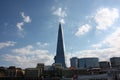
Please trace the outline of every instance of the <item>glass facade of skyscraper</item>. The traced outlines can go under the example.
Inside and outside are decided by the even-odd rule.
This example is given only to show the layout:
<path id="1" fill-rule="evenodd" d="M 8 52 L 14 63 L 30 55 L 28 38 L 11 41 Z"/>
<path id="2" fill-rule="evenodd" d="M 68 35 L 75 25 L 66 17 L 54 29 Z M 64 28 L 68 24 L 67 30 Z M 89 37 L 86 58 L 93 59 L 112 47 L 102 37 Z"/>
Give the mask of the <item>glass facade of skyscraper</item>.
<path id="1" fill-rule="evenodd" d="M 111 59 L 110 57 L 111 67 L 114 68 L 120 68 L 120 57 L 112 57 Z"/>
<path id="2" fill-rule="evenodd" d="M 80 58 L 78 61 L 78 68 L 82 69 L 87 68 L 98 68 L 99 66 L 99 59 L 97 58 Z"/>
<path id="3" fill-rule="evenodd" d="M 72 57 L 70 60 L 71 67 L 76 68 L 78 68 L 78 58 L 76 57 Z"/>
<path id="4" fill-rule="evenodd" d="M 57 48 L 56 52 L 56 56 L 54 57 L 55 63 L 61 63 L 64 68 L 66 67 L 65 59 L 64 48 L 63 37 L 62 30 L 61 23 L 59 24 L 58 35 Z"/>

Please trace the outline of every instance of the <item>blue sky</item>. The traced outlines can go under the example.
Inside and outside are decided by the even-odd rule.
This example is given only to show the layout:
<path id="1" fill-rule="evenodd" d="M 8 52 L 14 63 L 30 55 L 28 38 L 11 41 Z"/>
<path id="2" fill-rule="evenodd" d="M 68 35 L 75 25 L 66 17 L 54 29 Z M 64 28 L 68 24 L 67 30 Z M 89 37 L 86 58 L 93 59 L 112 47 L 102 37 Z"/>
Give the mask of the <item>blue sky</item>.
<path id="1" fill-rule="evenodd" d="M 30 0 L 16 0 L 12 1 L 8 0 L 1 0 L 0 3 L 0 66 L 5 66 L 7 67 L 13 65 L 15 66 L 24 68 L 29 67 L 35 67 L 37 63 L 45 63 L 45 65 L 50 65 L 55 62 L 54 61 L 53 59 L 56 53 L 57 35 L 58 28 L 59 24 L 60 21 L 62 24 L 64 35 L 66 63 L 68 67 L 70 64 L 69 59 L 72 57 L 76 57 L 80 58 L 87 57 L 99 57 L 99 61 L 108 60 L 109 62 L 109 58 L 117 56 L 120 56 L 119 51 L 120 53 L 120 5 L 119 7 L 120 1 L 118 0 L 50 0 L 34 0 L 36 1 Z"/>

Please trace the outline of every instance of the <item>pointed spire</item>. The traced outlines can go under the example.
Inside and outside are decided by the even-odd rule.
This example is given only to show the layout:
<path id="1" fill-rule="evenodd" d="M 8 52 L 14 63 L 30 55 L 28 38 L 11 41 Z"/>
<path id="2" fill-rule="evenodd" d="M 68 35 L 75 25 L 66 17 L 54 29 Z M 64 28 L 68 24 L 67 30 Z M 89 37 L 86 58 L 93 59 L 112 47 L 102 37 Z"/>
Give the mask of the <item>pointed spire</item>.
<path id="1" fill-rule="evenodd" d="M 59 22 L 59 27 L 61 27 L 61 22 Z"/>
<path id="2" fill-rule="evenodd" d="M 61 23 L 59 23 L 58 36 L 57 46 L 56 55 L 54 59 L 55 59 L 55 63 L 61 63 L 63 67 L 66 67 L 65 61 L 64 50 L 63 36 L 62 32 Z"/>

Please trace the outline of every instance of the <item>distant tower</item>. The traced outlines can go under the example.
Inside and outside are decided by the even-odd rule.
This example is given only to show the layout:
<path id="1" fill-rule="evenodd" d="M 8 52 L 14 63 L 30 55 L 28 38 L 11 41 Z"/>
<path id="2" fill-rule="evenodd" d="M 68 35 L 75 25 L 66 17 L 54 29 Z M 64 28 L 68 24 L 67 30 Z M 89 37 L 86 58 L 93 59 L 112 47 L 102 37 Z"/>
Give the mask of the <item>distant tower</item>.
<path id="1" fill-rule="evenodd" d="M 63 67 L 66 67 L 65 61 L 64 48 L 63 37 L 62 32 L 61 23 L 59 23 L 58 37 L 57 46 L 56 55 L 54 59 L 55 61 L 55 63 L 61 63 Z"/>

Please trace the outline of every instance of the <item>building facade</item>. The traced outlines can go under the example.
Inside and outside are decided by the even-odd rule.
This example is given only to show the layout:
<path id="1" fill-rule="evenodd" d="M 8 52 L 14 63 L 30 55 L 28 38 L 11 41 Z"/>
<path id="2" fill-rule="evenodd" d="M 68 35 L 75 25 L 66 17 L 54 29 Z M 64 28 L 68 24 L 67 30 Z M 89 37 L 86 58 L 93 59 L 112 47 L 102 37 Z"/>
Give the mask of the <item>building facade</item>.
<path id="1" fill-rule="evenodd" d="M 100 64 L 99 65 L 101 69 L 110 69 L 110 62 L 106 61 L 102 61 L 98 63 Z"/>
<path id="2" fill-rule="evenodd" d="M 39 78 L 41 73 L 40 74 L 40 70 L 36 68 L 28 68 L 26 69 L 25 70 L 25 77 L 35 78 Z"/>
<path id="3" fill-rule="evenodd" d="M 36 67 L 39 71 L 39 75 L 41 75 L 44 71 L 44 63 L 38 63 Z"/>
<path id="4" fill-rule="evenodd" d="M 114 68 L 120 68 L 120 57 L 112 57 L 111 59 L 110 57 L 111 67 Z"/>
<path id="5" fill-rule="evenodd" d="M 78 67 L 78 58 L 76 57 L 72 57 L 70 60 L 71 67 L 72 67 L 77 69 Z"/>
<path id="6" fill-rule="evenodd" d="M 64 47 L 63 39 L 63 35 L 62 30 L 61 23 L 59 23 L 58 37 L 57 45 L 56 56 L 54 57 L 55 63 L 61 63 L 63 67 L 66 67 L 65 60 Z"/>
<path id="7" fill-rule="evenodd" d="M 97 58 L 92 57 L 94 58 L 80 58 L 78 61 L 78 68 L 82 69 L 89 68 L 98 68 L 99 66 L 99 59 Z"/>

